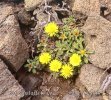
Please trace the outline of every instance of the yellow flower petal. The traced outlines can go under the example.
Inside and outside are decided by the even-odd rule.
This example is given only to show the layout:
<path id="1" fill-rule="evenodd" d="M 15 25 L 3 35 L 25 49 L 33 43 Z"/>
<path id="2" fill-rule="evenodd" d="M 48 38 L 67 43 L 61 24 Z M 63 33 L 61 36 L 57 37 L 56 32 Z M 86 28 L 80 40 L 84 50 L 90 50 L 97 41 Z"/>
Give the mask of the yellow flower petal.
<path id="1" fill-rule="evenodd" d="M 80 50 L 80 54 L 83 55 L 87 54 L 86 53 L 86 50 Z"/>
<path id="2" fill-rule="evenodd" d="M 50 66 L 50 70 L 54 72 L 59 72 L 59 71 L 61 68 L 62 63 L 58 60 L 55 60 L 51 61 L 51 62 L 49 66 Z"/>
<path id="3" fill-rule="evenodd" d="M 74 29 L 73 33 L 76 37 L 77 36 L 81 33 L 80 32 L 78 28 L 76 29 Z"/>
<path id="4" fill-rule="evenodd" d="M 67 38 L 65 34 L 61 34 L 60 39 L 65 40 Z"/>
<path id="5" fill-rule="evenodd" d="M 57 35 L 55 34 L 59 32 L 57 24 L 55 22 L 52 22 L 48 23 L 45 27 L 45 33 L 46 33 L 51 37 Z"/>
<path id="6" fill-rule="evenodd" d="M 66 78 L 66 79 L 71 77 L 73 74 L 73 69 L 70 65 L 66 64 L 67 65 L 63 65 L 61 70 L 61 74 L 60 75 L 65 78 Z"/>
<path id="7" fill-rule="evenodd" d="M 39 56 L 39 60 L 41 64 L 48 64 L 49 63 L 51 59 L 51 55 L 49 53 L 45 52 L 43 53 Z"/>
<path id="8" fill-rule="evenodd" d="M 75 66 L 79 66 L 81 62 L 81 59 L 80 55 L 79 55 L 75 53 L 70 57 L 70 59 L 69 60 L 71 65 Z"/>

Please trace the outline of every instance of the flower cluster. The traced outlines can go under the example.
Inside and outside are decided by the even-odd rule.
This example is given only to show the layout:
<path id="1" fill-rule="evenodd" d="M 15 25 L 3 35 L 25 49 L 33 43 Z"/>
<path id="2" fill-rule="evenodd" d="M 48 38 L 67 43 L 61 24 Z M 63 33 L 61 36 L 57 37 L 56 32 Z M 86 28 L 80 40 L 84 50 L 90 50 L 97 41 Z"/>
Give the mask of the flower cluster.
<path id="1" fill-rule="evenodd" d="M 29 71 L 33 71 L 35 74 L 35 69 L 38 70 L 40 70 L 45 67 L 49 71 L 50 69 L 50 72 L 55 74 L 66 79 L 71 77 L 75 74 L 77 73 L 80 68 L 84 63 L 88 63 L 88 58 L 89 52 L 85 49 L 84 36 L 82 32 L 77 28 L 74 22 L 74 18 L 70 17 L 63 20 L 63 25 L 58 26 L 57 23 L 53 22 L 51 22 L 45 25 L 44 29 L 44 35 L 42 32 L 41 37 L 39 42 L 37 45 L 37 54 L 39 54 L 39 56 L 36 56 L 34 60 L 30 60 L 28 65 L 27 66 L 29 69 Z M 41 42 L 42 41 L 44 42 Z"/>
<path id="2" fill-rule="evenodd" d="M 78 54 L 74 53 L 70 58 L 70 60 L 68 64 L 66 64 L 62 65 L 62 62 L 59 60 L 54 59 L 54 60 L 51 61 L 51 55 L 47 52 L 43 53 L 41 53 L 40 57 L 39 55 L 39 60 L 41 63 L 42 64 L 50 64 L 48 65 L 50 70 L 50 71 L 55 72 L 56 74 L 56 72 L 60 74 L 60 76 L 61 76 L 67 79 L 68 78 L 70 78 L 73 74 L 74 71 L 72 66 L 79 66 L 81 63 L 81 58 Z"/>
<path id="3" fill-rule="evenodd" d="M 42 64 L 49 64 L 49 67 L 50 71 L 60 73 L 60 77 L 61 76 L 67 79 L 68 78 L 70 78 L 73 74 L 73 67 L 71 65 L 75 66 L 79 66 L 81 63 L 81 57 L 77 54 L 74 53 L 70 58 L 70 60 L 69 64 L 62 65 L 62 62 L 60 60 L 56 60 L 56 59 L 51 61 L 51 55 L 47 52 L 43 53 L 41 53 L 40 57 L 39 55 L 39 60 L 41 63 Z"/>

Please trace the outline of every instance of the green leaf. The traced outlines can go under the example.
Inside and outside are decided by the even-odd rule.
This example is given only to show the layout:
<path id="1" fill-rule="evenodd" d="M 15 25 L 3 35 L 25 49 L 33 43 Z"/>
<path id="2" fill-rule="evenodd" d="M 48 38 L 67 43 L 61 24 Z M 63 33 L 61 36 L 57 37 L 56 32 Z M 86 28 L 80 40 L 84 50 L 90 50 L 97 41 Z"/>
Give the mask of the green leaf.
<path id="1" fill-rule="evenodd" d="M 80 49 L 82 50 L 83 48 L 83 44 L 79 44 Z"/>
<path id="2" fill-rule="evenodd" d="M 84 61 L 87 65 L 89 61 L 88 62 L 88 58 L 84 57 Z"/>
<path id="3" fill-rule="evenodd" d="M 78 43 L 74 43 L 74 47 L 75 49 L 79 49 L 79 47 Z"/>
<path id="4" fill-rule="evenodd" d="M 74 52 L 75 50 L 74 49 L 70 49 L 70 52 Z"/>
<path id="5" fill-rule="evenodd" d="M 28 71 L 31 72 L 31 68 L 29 68 Z"/>
<path id="6" fill-rule="evenodd" d="M 36 69 L 37 67 L 38 66 L 34 66 L 32 67 Z"/>
<path id="7" fill-rule="evenodd" d="M 61 45 L 60 41 L 56 41 L 56 47 L 60 47 Z"/>
<path id="8" fill-rule="evenodd" d="M 32 73 L 36 74 L 34 73 L 36 73 L 36 69 L 32 69 Z"/>

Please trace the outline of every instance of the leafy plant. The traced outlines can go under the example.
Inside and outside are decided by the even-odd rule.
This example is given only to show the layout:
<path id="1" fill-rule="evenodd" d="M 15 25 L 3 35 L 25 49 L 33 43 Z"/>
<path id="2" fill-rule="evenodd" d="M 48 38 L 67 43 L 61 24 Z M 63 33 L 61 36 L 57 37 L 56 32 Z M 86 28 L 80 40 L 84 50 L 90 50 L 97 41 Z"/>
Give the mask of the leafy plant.
<path id="1" fill-rule="evenodd" d="M 67 79 L 74 75 L 82 65 L 89 62 L 88 59 L 88 57 L 90 53 L 85 47 L 84 35 L 76 26 L 74 18 L 71 15 L 71 17 L 63 19 L 63 25 L 59 26 L 54 22 L 51 22 L 45 26 L 44 30 L 44 34 L 42 34 L 41 39 L 37 45 L 37 53 L 41 55 L 36 56 L 33 60 L 28 60 L 28 62 L 26 65 L 26 66 L 30 72 L 36 73 L 36 71 L 41 70 L 45 68 L 49 69 L 50 71 L 51 72 L 55 74 L 53 75 L 61 76 Z M 41 58 L 42 55 L 42 60 Z M 57 69 L 58 68 L 60 69 Z"/>

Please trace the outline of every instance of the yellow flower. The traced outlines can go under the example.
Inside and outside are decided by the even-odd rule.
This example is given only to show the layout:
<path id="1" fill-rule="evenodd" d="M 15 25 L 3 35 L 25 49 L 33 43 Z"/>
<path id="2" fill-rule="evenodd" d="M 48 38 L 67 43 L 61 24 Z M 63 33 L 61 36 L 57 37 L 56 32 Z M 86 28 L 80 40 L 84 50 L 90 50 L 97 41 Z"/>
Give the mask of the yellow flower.
<path id="1" fill-rule="evenodd" d="M 73 74 L 73 69 L 70 65 L 66 64 L 67 65 L 63 65 L 61 71 L 60 70 L 61 74 L 60 75 L 65 78 L 68 79 L 66 78 L 70 78 Z"/>
<path id="2" fill-rule="evenodd" d="M 85 50 L 80 50 L 80 53 L 82 56 L 86 54 L 86 50 L 84 49 Z"/>
<path id="3" fill-rule="evenodd" d="M 79 55 L 75 53 L 70 57 L 70 60 L 69 58 L 70 64 L 72 64 L 74 66 L 79 66 L 81 62 L 81 58 L 80 55 Z"/>
<path id="4" fill-rule="evenodd" d="M 61 34 L 60 39 L 65 40 L 67 38 L 65 34 Z"/>
<path id="5" fill-rule="evenodd" d="M 62 63 L 58 60 L 53 60 L 53 62 L 52 60 L 50 64 L 49 67 L 50 65 L 50 70 L 54 72 L 59 72 L 60 68 L 61 70 Z"/>
<path id="6" fill-rule="evenodd" d="M 51 55 L 49 53 L 45 52 L 43 53 L 39 56 L 39 60 L 41 64 L 48 64 L 49 63 L 51 59 Z"/>
<path id="7" fill-rule="evenodd" d="M 55 22 L 52 22 L 48 23 L 45 27 L 45 33 L 46 33 L 51 37 L 57 35 L 55 34 L 59 32 L 57 24 Z"/>
<path id="8" fill-rule="evenodd" d="M 80 33 L 79 29 L 74 29 L 73 34 L 76 36 L 78 36 Z"/>

